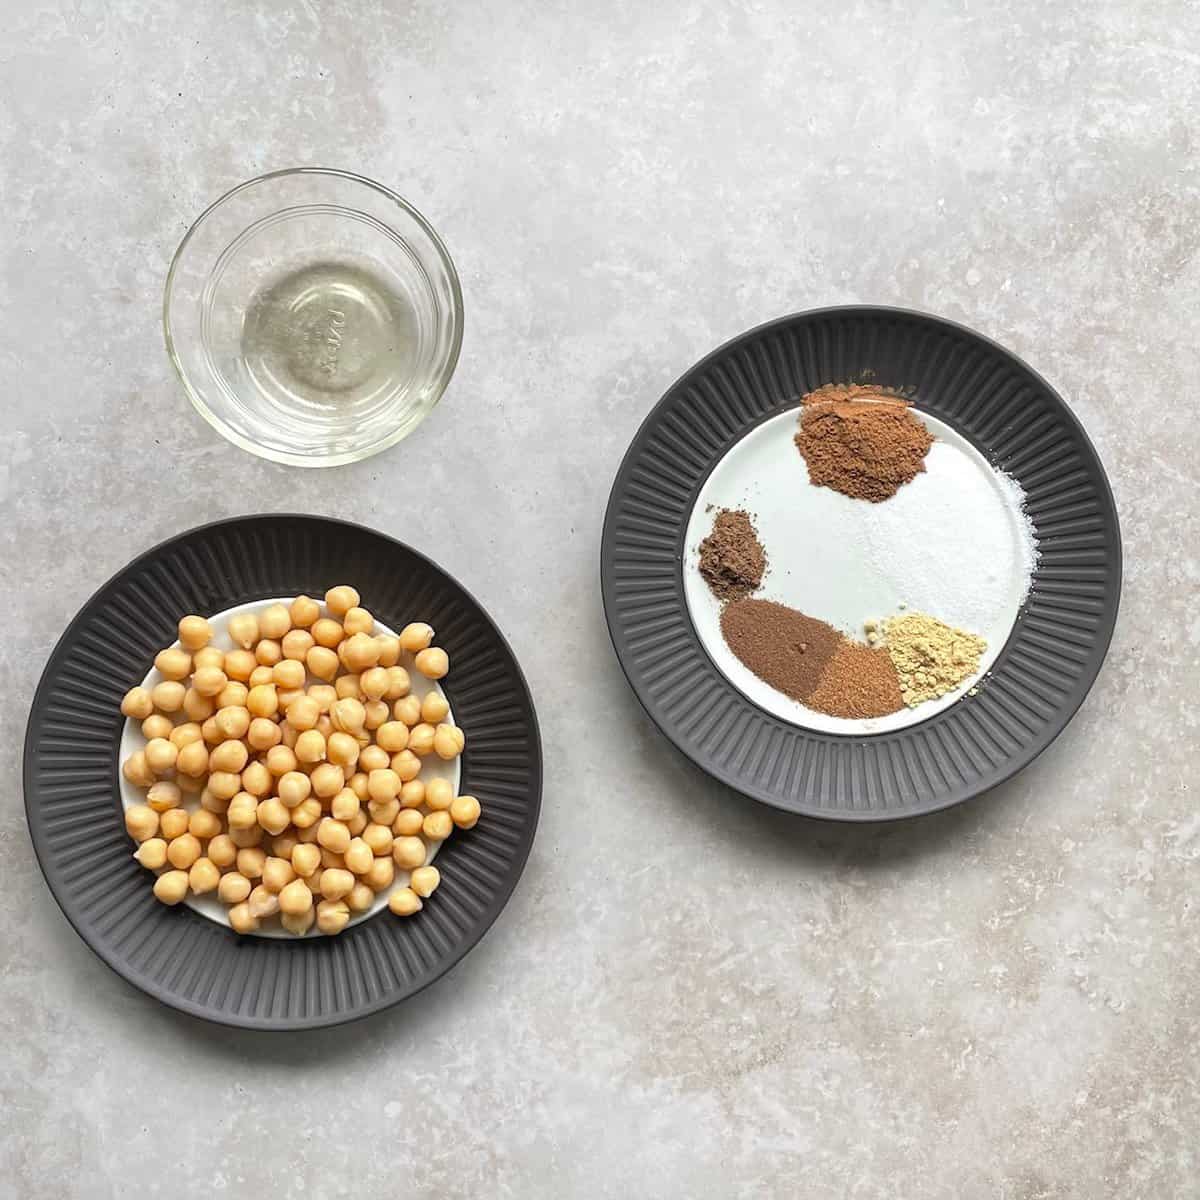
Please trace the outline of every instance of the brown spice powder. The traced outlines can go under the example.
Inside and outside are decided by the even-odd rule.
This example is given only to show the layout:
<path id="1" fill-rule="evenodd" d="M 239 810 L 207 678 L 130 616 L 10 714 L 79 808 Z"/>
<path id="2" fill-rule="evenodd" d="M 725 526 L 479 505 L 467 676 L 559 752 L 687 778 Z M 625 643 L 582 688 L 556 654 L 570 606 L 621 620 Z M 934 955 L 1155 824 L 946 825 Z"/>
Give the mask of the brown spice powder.
<path id="1" fill-rule="evenodd" d="M 727 605 L 721 616 L 721 629 L 727 644 L 740 661 L 762 680 L 783 693 L 804 703 L 818 685 L 823 671 L 844 638 L 835 628 L 789 607 L 767 600 L 743 599 Z"/>
<path id="2" fill-rule="evenodd" d="M 712 533 L 700 543 L 699 569 L 715 596 L 724 601 L 745 597 L 760 586 L 767 564 L 766 554 L 749 515 L 743 510 L 720 509 L 715 517 Z"/>
<path id="3" fill-rule="evenodd" d="M 903 485 L 925 470 L 924 459 L 934 439 L 906 402 L 879 389 L 860 385 L 829 385 L 804 397 L 795 441 L 808 466 L 810 480 L 817 486 L 826 486 L 855 498 L 878 502 L 888 499 Z"/>
<path id="4" fill-rule="evenodd" d="M 832 716 L 859 719 L 877 717 L 898 711 L 904 706 L 898 674 L 887 650 L 874 648 L 849 639 L 844 639 L 829 662 L 816 688 L 805 702 L 809 707 Z"/>

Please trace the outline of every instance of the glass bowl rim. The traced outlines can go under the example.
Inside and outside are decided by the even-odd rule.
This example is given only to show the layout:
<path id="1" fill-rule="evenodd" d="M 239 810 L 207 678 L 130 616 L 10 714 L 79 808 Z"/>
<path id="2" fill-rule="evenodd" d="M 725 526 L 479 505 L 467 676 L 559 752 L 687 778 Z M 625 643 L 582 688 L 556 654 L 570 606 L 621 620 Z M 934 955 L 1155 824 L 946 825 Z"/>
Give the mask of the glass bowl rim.
<path id="1" fill-rule="evenodd" d="M 316 468 L 342 465 L 363 460 L 390 448 L 415 429 L 415 425 L 398 427 L 367 446 L 336 454 L 318 456 L 294 453 L 265 446 L 238 432 L 210 407 L 190 378 L 179 355 L 172 332 L 171 309 L 177 273 L 181 262 L 193 239 L 211 215 L 242 192 L 270 181 L 305 175 L 337 178 L 374 191 L 404 211 L 429 240 L 446 274 L 451 290 L 451 343 L 447 359 L 434 384 L 433 397 L 417 424 L 424 420 L 440 401 L 455 371 L 460 354 L 464 327 L 464 306 L 460 279 L 446 245 L 423 214 L 396 192 L 378 182 L 356 173 L 336 168 L 310 166 L 285 168 L 264 173 L 238 183 L 206 206 L 190 225 L 173 254 L 163 292 L 162 321 L 167 353 L 187 396 L 200 416 L 224 438 L 246 451 L 259 457 L 287 465 Z"/>

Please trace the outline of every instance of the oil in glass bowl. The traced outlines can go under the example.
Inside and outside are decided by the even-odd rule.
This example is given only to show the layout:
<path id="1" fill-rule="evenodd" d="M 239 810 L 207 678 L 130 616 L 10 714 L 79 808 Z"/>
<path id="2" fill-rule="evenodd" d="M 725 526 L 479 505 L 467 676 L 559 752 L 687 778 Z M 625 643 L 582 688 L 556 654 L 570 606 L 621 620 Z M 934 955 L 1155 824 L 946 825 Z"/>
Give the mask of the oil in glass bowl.
<path id="1" fill-rule="evenodd" d="M 462 294 L 448 253 L 428 223 L 398 196 L 369 181 L 340 172 L 304 169 L 260 177 L 224 196 L 197 221 L 179 249 L 168 280 L 164 314 L 169 352 L 197 409 L 230 440 L 264 457 L 299 465 L 331 465 L 363 458 L 397 442 L 419 424 L 441 397 L 456 364 L 462 333 Z"/>

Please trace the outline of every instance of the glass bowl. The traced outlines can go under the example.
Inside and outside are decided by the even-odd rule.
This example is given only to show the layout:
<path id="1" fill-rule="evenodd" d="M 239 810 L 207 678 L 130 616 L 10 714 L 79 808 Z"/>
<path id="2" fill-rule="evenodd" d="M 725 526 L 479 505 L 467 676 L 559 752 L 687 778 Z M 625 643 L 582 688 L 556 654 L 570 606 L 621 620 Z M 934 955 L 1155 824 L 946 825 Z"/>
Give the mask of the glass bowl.
<path id="1" fill-rule="evenodd" d="M 443 243 L 427 221 L 401 197 L 372 181 L 343 171 L 301 167 L 267 174 L 239 185 L 211 205 L 194 223 L 176 251 L 166 282 L 163 321 L 168 353 L 196 409 L 218 432 L 243 449 L 272 460 L 299 466 L 329 466 L 360 460 L 393 445 L 415 429 L 439 401 L 454 371 L 462 340 L 463 306 L 458 276 Z"/>

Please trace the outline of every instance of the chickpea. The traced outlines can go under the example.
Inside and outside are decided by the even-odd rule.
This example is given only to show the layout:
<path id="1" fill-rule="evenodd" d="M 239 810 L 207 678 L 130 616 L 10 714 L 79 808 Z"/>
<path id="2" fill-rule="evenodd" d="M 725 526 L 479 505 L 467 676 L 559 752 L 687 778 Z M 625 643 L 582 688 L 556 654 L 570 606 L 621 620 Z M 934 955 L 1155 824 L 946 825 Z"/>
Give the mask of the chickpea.
<path id="1" fill-rule="evenodd" d="M 343 769 L 339 766 L 331 763 L 321 763 L 313 769 L 310 777 L 314 794 L 323 800 L 329 800 L 345 787 L 345 777 Z"/>
<path id="2" fill-rule="evenodd" d="M 315 797 L 310 797 L 292 810 L 292 823 L 298 832 L 297 836 L 303 841 L 309 832 L 314 839 L 316 835 L 316 826 L 322 815 L 322 806 L 320 800 Z"/>
<path id="3" fill-rule="evenodd" d="M 258 618 L 260 637 L 276 640 L 281 639 L 292 627 L 292 622 L 288 609 L 281 603 L 274 603 L 260 613 Z"/>
<path id="4" fill-rule="evenodd" d="M 388 769 L 390 762 L 390 755 L 380 745 L 369 744 L 362 747 L 358 756 L 358 768 L 369 774 L 376 770 Z"/>
<path id="5" fill-rule="evenodd" d="M 361 802 L 365 802 L 369 799 L 368 784 L 368 775 L 360 769 L 352 775 L 347 784 L 355 793 Z"/>
<path id="6" fill-rule="evenodd" d="M 329 618 L 320 618 L 315 622 L 310 631 L 314 639 L 315 644 L 323 648 L 335 651 L 346 636 L 345 632 L 339 621 Z"/>
<path id="7" fill-rule="evenodd" d="M 216 865 L 222 869 L 232 866 L 236 862 L 237 848 L 228 834 L 219 834 L 210 840 L 208 847 L 208 857 Z"/>
<path id="8" fill-rule="evenodd" d="M 239 934 L 251 933 L 259 928 L 259 919 L 251 912 L 248 901 L 244 901 L 235 905 L 229 909 L 227 914 L 230 926 Z"/>
<path id="9" fill-rule="evenodd" d="M 209 768 L 209 749 L 202 739 L 185 744 L 178 752 L 176 763 L 177 771 L 182 775 L 194 778 L 198 778 L 206 773 Z"/>
<path id="10" fill-rule="evenodd" d="M 321 712 L 317 701 L 306 695 L 302 694 L 299 698 L 293 701 L 286 710 L 287 721 L 291 726 L 299 731 L 303 732 L 314 729 Z"/>
<path id="11" fill-rule="evenodd" d="M 370 800 L 367 807 L 371 822 L 391 827 L 401 809 L 400 803 L 397 797 L 389 800 Z"/>
<path id="12" fill-rule="evenodd" d="M 251 722 L 249 711 L 245 707 L 237 706 L 221 707 L 215 714 L 216 727 L 225 740 L 240 739 L 246 736 Z"/>
<path id="13" fill-rule="evenodd" d="M 316 897 L 320 892 L 320 881 L 323 874 L 323 867 L 319 864 L 305 880 L 310 892 Z"/>
<path id="14" fill-rule="evenodd" d="M 203 779 L 177 774 L 176 781 L 182 793 L 186 795 L 195 795 L 201 793 L 205 786 L 205 782 Z"/>
<path id="15" fill-rule="evenodd" d="M 407 748 L 409 736 L 408 727 L 399 721 L 385 721 L 375 732 L 375 738 L 377 746 L 389 754 L 400 751 Z"/>
<path id="16" fill-rule="evenodd" d="M 157 737 L 173 741 L 177 746 L 183 744 L 175 736 L 176 728 L 167 716 L 157 713 L 153 713 L 141 722 L 141 732 L 147 741 Z M 185 728 L 183 725 L 177 728 Z"/>
<path id="17" fill-rule="evenodd" d="M 387 721 L 389 716 L 389 707 L 384 700 L 369 700 L 364 703 L 365 715 L 364 729 L 368 731 L 374 731 Z"/>
<path id="18" fill-rule="evenodd" d="M 319 683 L 308 686 L 306 694 L 317 703 L 320 714 L 327 715 L 331 710 L 333 705 L 339 698 L 335 687 L 328 683 Z"/>
<path id="19" fill-rule="evenodd" d="M 411 836 L 395 838 L 393 843 L 392 856 L 396 866 L 401 868 L 410 870 L 424 864 L 426 857 L 426 845 L 419 837 Z"/>
<path id="20" fill-rule="evenodd" d="M 165 680 L 174 681 L 181 681 L 187 678 L 192 669 L 192 657 L 185 650 L 177 648 L 167 648 L 157 654 L 154 661 L 155 666 Z"/>
<path id="21" fill-rule="evenodd" d="M 151 716 L 154 710 L 154 704 L 150 690 L 141 686 L 136 686 L 129 689 L 122 700 L 120 710 L 127 717 L 143 721 Z"/>
<path id="22" fill-rule="evenodd" d="M 348 698 L 360 701 L 364 699 L 359 682 L 359 674 L 345 674 L 337 677 L 334 681 L 334 689 L 339 699 Z"/>
<path id="23" fill-rule="evenodd" d="M 222 668 L 223 664 L 224 654 L 214 646 L 207 646 L 195 652 L 192 656 L 192 671 L 212 667 Z"/>
<path id="24" fill-rule="evenodd" d="M 258 825 L 258 803 L 254 797 L 248 793 L 239 790 L 231 800 L 226 815 L 230 830 L 248 829 Z"/>
<path id="25" fill-rule="evenodd" d="M 421 761 L 409 749 L 392 756 L 390 767 L 400 778 L 404 782 L 408 782 L 414 779 L 419 775 L 421 768 Z"/>
<path id="26" fill-rule="evenodd" d="M 311 626 L 320 616 L 320 606 L 317 601 L 305 595 L 301 594 L 293 600 L 289 608 L 289 616 L 293 627 L 299 629 L 305 629 Z"/>
<path id="27" fill-rule="evenodd" d="M 426 678 L 437 680 L 446 676 L 449 670 L 449 657 L 444 649 L 432 646 L 418 652 L 414 659 L 414 664 L 417 670 Z"/>
<path id="28" fill-rule="evenodd" d="M 402 667 L 397 665 L 387 666 L 388 680 L 388 688 L 384 695 L 385 700 L 392 702 L 405 696 L 409 693 L 411 686 L 410 674 Z"/>
<path id="29" fill-rule="evenodd" d="M 399 660 L 401 653 L 401 648 L 398 637 L 386 634 L 378 634 L 375 639 L 379 649 L 378 665 L 385 669 L 395 667 Z"/>
<path id="30" fill-rule="evenodd" d="M 280 912 L 292 916 L 299 916 L 309 911 L 313 905 L 313 896 L 304 880 L 296 877 L 289 863 L 281 863 L 281 867 L 285 868 L 290 877 L 278 890 Z M 265 875 L 263 882 L 270 886 Z"/>
<path id="31" fill-rule="evenodd" d="M 306 680 L 307 673 L 303 663 L 294 659 L 286 657 L 272 667 L 272 679 L 279 689 L 286 690 L 293 690 L 302 689 Z"/>
<path id="32" fill-rule="evenodd" d="M 248 907 L 252 915 L 259 919 L 276 915 L 280 908 L 278 895 L 261 883 L 253 888 L 247 900 Z"/>
<path id="33" fill-rule="evenodd" d="M 263 831 L 256 821 L 252 827 L 240 829 L 230 829 L 229 836 L 232 842 L 239 850 L 258 847 L 261 843 L 263 835 Z"/>
<path id="34" fill-rule="evenodd" d="M 352 913 L 361 913 L 369 910 L 373 904 L 376 893 L 366 884 L 359 880 L 346 898 L 344 899 Z"/>
<path id="35" fill-rule="evenodd" d="M 279 725 L 281 740 L 281 744 L 288 749 L 294 752 L 299 733 L 284 720 Z"/>
<path id="36" fill-rule="evenodd" d="M 362 881 L 376 892 L 384 891 L 392 886 L 395 876 L 395 866 L 390 852 L 384 856 L 376 856 L 375 861 L 367 873 L 362 877 Z"/>
<path id="37" fill-rule="evenodd" d="M 414 654 L 421 651 L 430 646 L 434 636 L 434 630 L 430 625 L 420 622 L 407 624 L 401 631 L 398 639 L 402 648 L 406 651 Z"/>
<path id="38" fill-rule="evenodd" d="M 204 810 L 212 812 L 221 817 L 226 813 L 230 803 L 229 799 L 215 797 L 205 784 L 202 784 L 202 789 L 200 795 L 200 805 Z M 179 777 L 183 780 L 188 777 Z M 197 779 L 195 782 L 200 783 Z"/>
<path id="39" fill-rule="evenodd" d="M 344 853 L 350 842 L 351 836 L 345 824 L 332 818 L 326 818 L 319 823 L 317 841 L 324 848 L 336 853 Z"/>
<path id="40" fill-rule="evenodd" d="M 315 727 L 317 732 L 325 739 L 327 744 L 330 735 L 335 732 L 332 723 L 327 714 L 322 713 L 317 722 Z"/>
<path id="41" fill-rule="evenodd" d="M 155 776 L 146 760 L 145 750 L 138 750 L 135 754 L 131 754 L 121 765 L 121 774 L 136 787 L 148 787 L 155 782 Z"/>
<path id="42" fill-rule="evenodd" d="M 433 751 L 436 733 L 434 727 L 424 723 L 419 723 L 411 729 L 407 748 L 414 754 L 420 757 L 426 756 Z"/>
<path id="43" fill-rule="evenodd" d="M 353 873 L 348 870 L 335 868 L 328 868 L 323 871 L 321 881 L 321 894 L 328 900 L 339 900 L 348 895 L 357 882 Z"/>
<path id="44" fill-rule="evenodd" d="M 320 679 L 331 681 L 335 678 L 339 665 L 338 657 L 332 649 L 318 645 L 314 645 L 305 654 L 305 664 L 309 673 Z"/>
<path id="45" fill-rule="evenodd" d="M 341 932 L 349 921 L 350 913 L 347 904 L 342 900 L 331 900 L 327 899 L 321 901 L 317 907 L 317 916 L 316 923 L 319 930 L 326 935 L 333 935 Z"/>
<path id="46" fill-rule="evenodd" d="M 186 691 L 185 686 L 180 682 L 172 680 L 165 680 L 155 686 L 151 691 L 152 699 L 156 708 L 163 713 L 169 714 L 178 712 L 182 707 Z"/>
<path id="47" fill-rule="evenodd" d="M 289 860 L 279 857 L 268 857 L 265 862 L 262 874 L 263 885 L 275 893 L 282 893 L 286 886 L 293 882 L 297 878 Z"/>
<path id="48" fill-rule="evenodd" d="M 391 853 L 393 842 L 392 830 L 375 822 L 366 826 L 361 835 L 361 839 L 372 851 L 375 856 L 387 855 Z"/>
<path id="49" fill-rule="evenodd" d="M 269 751 L 274 747 L 278 746 L 282 738 L 282 733 L 277 723 L 268 717 L 257 717 L 251 720 L 246 739 L 250 746 L 257 751 Z"/>
<path id="50" fill-rule="evenodd" d="M 295 747 L 296 756 L 301 763 L 316 763 L 325 760 L 326 746 L 324 737 L 315 728 L 299 733 Z"/>
<path id="51" fill-rule="evenodd" d="M 168 861 L 174 867 L 186 871 L 201 856 L 202 848 L 198 839 L 191 834 L 184 832 L 169 842 L 167 852 Z"/>
<path id="52" fill-rule="evenodd" d="M 156 812 L 161 813 L 173 808 L 178 807 L 182 800 L 182 793 L 177 784 L 169 781 L 158 781 L 151 785 L 147 792 L 146 803 Z"/>
<path id="53" fill-rule="evenodd" d="M 400 721 L 410 728 L 421 722 L 421 704 L 417 697 L 410 694 L 396 700 L 393 706 L 393 715 L 396 720 Z"/>
<path id="54" fill-rule="evenodd" d="M 198 895 L 205 894 L 217 888 L 221 877 L 219 869 L 206 857 L 199 857 L 192 865 L 188 874 L 189 885 L 192 892 Z"/>
<path id="55" fill-rule="evenodd" d="M 313 843 L 308 844 L 298 843 L 293 849 L 291 855 L 291 864 L 297 876 L 307 878 L 320 866 L 321 858 L 320 846 Z"/>
<path id="56" fill-rule="evenodd" d="M 192 689 L 202 696 L 210 699 L 220 693 L 229 682 L 228 677 L 220 667 L 207 667 L 198 669 L 192 676 Z"/>
<path id="57" fill-rule="evenodd" d="M 158 820 L 158 828 L 167 841 L 172 841 L 187 833 L 187 824 L 191 819 L 191 814 L 185 809 L 167 809 Z"/>
<path id="58" fill-rule="evenodd" d="M 450 813 L 435 811 L 426 816 L 423 823 L 423 833 L 426 838 L 432 841 L 442 841 L 449 837 L 455 827 Z"/>
<path id="59" fill-rule="evenodd" d="M 362 672 L 377 665 L 379 654 L 379 648 L 374 639 L 359 631 L 348 638 L 342 643 L 340 654 L 348 670 L 352 672 Z"/>
<path id="60" fill-rule="evenodd" d="M 369 822 L 368 815 L 361 810 L 345 822 L 352 836 L 356 837 L 360 835 Z"/>
<path id="61" fill-rule="evenodd" d="M 278 797 L 287 808 L 295 808 L 310 795 L 312 786 L 310 778 L 299 771 L 291 770 L 279 778 L 277 787 Z"/>
<path id="62" fill-rule="evenodd" d="M 304 688 L 296 688 L 294 689 L 277 689 L 277 695 L 280 711 L 285 712 L 295 702 L 305 697 L 306 694 Z"/>
<path id="63" fill-rule="evenodd" d="M 363 731 L 366 715 L 364 706 L 359 700 L 349 697 L 337 701 L 330 711 L 330 717 L 334 726 L 335 730 L 355 735 Z"/>
<path id="64" fill-rule="evenodd" d="M 436 727 L 433 746 L 435 753 L 444 760 L 450 761 L 457 757 L 463 751 L 465 744 L 465 736 L 462 729 L 452 724 L 441 724 Z"/>
<path id="65" fill-rule="evenodd" d="M 225 708 L 244 708 L 249 689 L 243 682 L 231 681 L 214 697 L 214 703 L 218 711 Z"/>
<path id="66" fill-rule="evenodd" d="M 225 740 L 222 736 L 216 724 L 215 715 L 204 720 L 200 727 L 203 741 L 210 746 L 218 745 L 221 741 Z"/>
<path id="67" fill-rule="evenodd" d="M 449 713 L 449 702 L 441 692 L 435 689 L 430 691 L 421 699 L 421 718 L 423 722 L 436 725 L 444 721 Z"/>
<path id="68" fill-rule="evenodd" d="M 297 915 L 280 913 L 280 925 L 289 932 L 298 936 L 302 936 L 313 926 L 315 919 L 315 911 L 311 908 L 305 912 Z"/>
<path id="69" fill-rule="evenodd" d="M 270 772 L 264 763 L 256 761 L 248 764 L 241 773 L 241 786 L 243 790 L 260 799 L 264 797 L 270 792 L 273 780 Z"/>
<path id="70" fill-rule="evenodd" d="M 360 802 L 353 790 L 347 787 L 343 787 L 333 796 L 330 807 L 331 814 L 334 818 L 343 822 L 347 822 L 360 811 Z"/>
<path id="71" fill-rule="evenodd" d="M 424 816 L 417 808 L 402 808 L 398 813 L 393 822 L 391 828 L 394 837 L 414 837 L 419 835 L 422 831 Z"/>
<path id="72" fill-rule="evenodd" d="M 207 841 L 219 835 L 222 830 L 222 824 L 218 815 L 203 809 L 199 809 L 191 812 L 189 817 L 188 832 L 197 838 Z"/>
<path id="73" fill-rule="evenodd" d="M 272 684 L 255 686 L 250 689 L 247 699 L 246 706 L 253 717 L 267 718 L 275 716 L 279 707 L 276 687 Z"/>
<path id="74" fill-rule="evenodd" d="M 360 596 L 357 590 L 347 585 L 339 585 L 328 590 L 324 597 L 327 608 L 336 617 L 341 618 L 349 611 L 359 605 Z"/>
<path id="75" fill-rule="evenodd" d="M 412 871 L 410 879 L 410 888 L 420 897 L 427 898 L 436 890 L 440 883 L 440 873 L 436 867 L 431 865 L 427 865 L 416 868 Z"/>
<path id="76" fill-rule="evenodd" d="M 449 812 L 454 825 L 463 830 L 474 828 L 481 816 L 481 807 L 479 801 L 472 795 L 463 795 L 454 799 L 450 807 Z"/>
<path id="77" fill-rule="evenodd" d="M 315 646 L 315 638 L 305 629 L 293 629 L 284 636 L 281 643 L 281 648 L 285 659 L 296 661 L 304 669 L 306 656 L 309 650 Z"/>
<path id="78" fill-rule="evenodd" d="M 274 677 L 273 667 L 265 665 L 257 665 L 251 673 L 247 681 L 249 688 L 252 689 L 258 686 L 263 686 L 274 682 Z"/>
<path id="79" fill-rule="evenodd" d="M 260 802 L 257 807 L 257 822 L 268 833 L 275 835 L 282 833 L 291 822 L 291 815 L 289 809 L 276 797 L 271 797 Z"/>
<path id="80" fill-rule="evenodd" d="M 153 893 L 158 900 L 167 905 L 173 906 L 181 902 L 187 894 L 189 880 L 186 870 L 179 869 L 167 871 L 157 878 L 153 887 Z"/>
<path id="81" fill-rule="evenodd" d="M 371 634 L 374 627 L 374 619 L 371 613 L 364 608 L 355 606 L 348 610 L 341 618 L 343 626 L 347 635 L 364 634 Z"/>
<path id="82" fill-rule="evenodd" d="M 330 734 L 327 740 L 326 752 L 330 762 L 342 767 L 353 767 L 359 756 L 359 747 L 356 739 L 352 735 L 338 731 Z"/>
<path id="83" fill-rule="evenodd" d="M 368 779 L 368 793 L 372 801 L 389 801 L 395 798 L 399 792 L 402 785 L 398 775 L 389 769 L 371 770 Z"/>
<path id="84" fill-rule="evenodd" d="M 144 867 L 154 870 L 161 868 L 167 863 L 167 842 L 161 838 L 154 837 L 143 841 L 134 853 L 133 857 Z"/>
<path id="85" fill-rule="evenodd" d="M 258 846 L 240 849 L 237 856 L 236 863 L 238 872 L 252 880 L 261 878 L 266 859 L 265 851 Z"/>
<path id="86" fill-rule="evenodd" d="M 247 684 L 258 663 L 253 654 L 248 650 L 238 649 L 226 653 L 223 659 L 222 667 L 229 679 L 243 684 Z"/>
<path id="87" fill-rule="evenodd" d="M 143 754 L 146 767 L 155 774 L 160 774 L 174 769 L 179 749 L 172 743 L 165 739 L 152 739 L 147 745 Z"/>
<path id="88" fill-rule="evenodd" d="M 230 617 L 228 624 L 229 635 L 234 642 L 244 650 L 250 650 L 258 641 L 260 637 L 259 623 L 256 614 L 249 612 L 243 612 Z"/>
<path id="89" fill-rule="evenodd" d="M 193 721 L 189 721 L 176 726 L 171 725 L 168 718 L 161 717 L 151 719 L 165 721 L 169 729 L 169 733 L 163 735 L 179 749 L 191 743 L 203 741 L 203 733 L 201 725 Z"/>
<path id="90" fill-rule="evenodd" d="M 407 916 L 412 915 L 421 910 L 423 906 L 423 902 L 414 890 L 408 886 L 397 890 L 390 895 L 388 902 L 388 907 L 393 914 L 400 916 Z"/>
<path id="91" fill-rule="evenodd" d="M 407 781 L 403 784 L 399 796 L 402 808 L 417 808 L 425 803 L 427 788 L 426 783 L 418 778 Z"/>
<path id="92" fill-rule="evenodd" d="M 183 704 L 183 711 L 190 721 L 197 722 L 202 722 L 213 715 L 216 707 L 214 701 L 210 698 L 203 696 L 193 688 L 188 688 L 185 692 Z"/>
<path id="93" fill-rule="evenodd" d="M 254 651 L 256 659 L 260 666 L 272 668 L 283 659 L 281 644 L 277 641 L 265 638 L 259 641 Z"/>
<path id="94" fill-rule="evenodd" d="M 293 849 L 299 844 L 297 839 L 293 833 L 289 831 L 282 834 L 274 836 L 270 842 L 271 852 L 274 856 L 290 861 Z"/>
<path id="95" fill-rule="evenodd" d="M 248 753 L 246 745 L 241 740 L 232 739 L 223 741 L 212 750 L 209 757 L 210 771 L 240 773 L 246 765 L 248 760 Z"/>
<path id="96" fill-rule="evenodd" d="M 354 837 L 350 842 L 344 854 L 346 868 L 356 875 L 360 875 L 369 869 L 374 859 L 374 854 L 370 846 L 359 837 Z"/>
<path id="97" fill-rule="evenodd" d="M 219 900 L 228 905 L 239 904 L 247 899 L 253 886 L 249 878 L 236 871 L 224 874 L 220 879 L 217 886 Z"/>
<path id="98" fill-rule="evenodd" d="M 269 749 L 264 762 L 272 776 L 280 777 L 297 770 L 298 764 L 293 751 L 286 746 L 276 745 Z"/>

